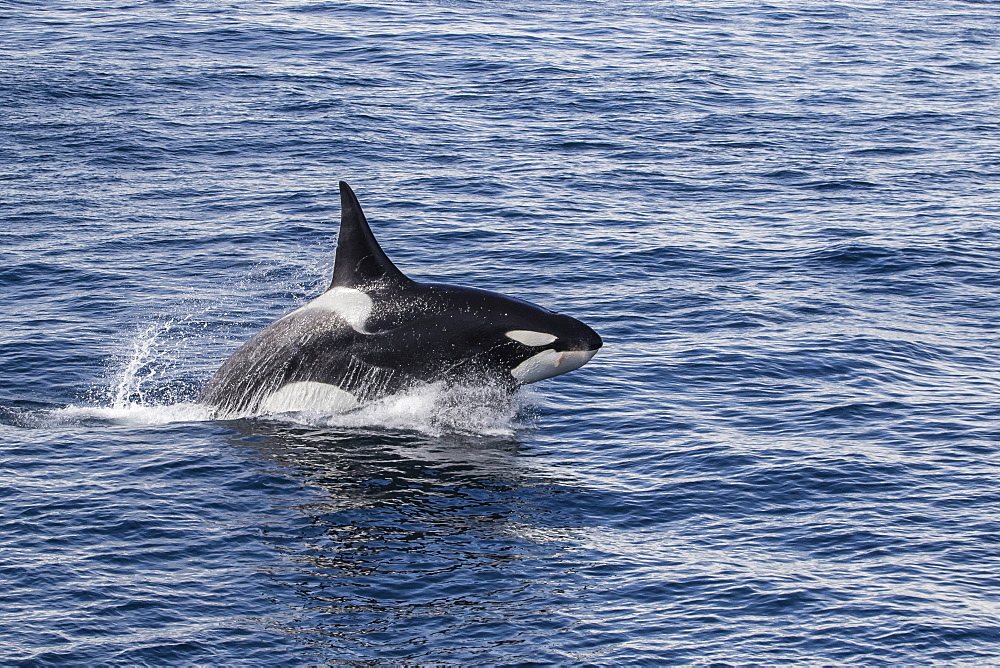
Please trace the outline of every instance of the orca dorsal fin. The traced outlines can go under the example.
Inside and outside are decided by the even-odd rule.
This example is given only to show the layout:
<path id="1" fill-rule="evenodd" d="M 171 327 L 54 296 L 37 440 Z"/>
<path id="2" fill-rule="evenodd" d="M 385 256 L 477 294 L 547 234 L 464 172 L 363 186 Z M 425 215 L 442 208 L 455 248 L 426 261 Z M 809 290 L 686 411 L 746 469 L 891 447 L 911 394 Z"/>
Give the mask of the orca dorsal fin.
<path id="1" fill-rule="evenodd" d="M 376 241 L 355 194 L 346 182 L 339 182 L 341 198 L 342 214 L 336 252 L 333 278 L 330 287 L 357 287 L 379 282 L 411 282 L 389 259 Z"/>

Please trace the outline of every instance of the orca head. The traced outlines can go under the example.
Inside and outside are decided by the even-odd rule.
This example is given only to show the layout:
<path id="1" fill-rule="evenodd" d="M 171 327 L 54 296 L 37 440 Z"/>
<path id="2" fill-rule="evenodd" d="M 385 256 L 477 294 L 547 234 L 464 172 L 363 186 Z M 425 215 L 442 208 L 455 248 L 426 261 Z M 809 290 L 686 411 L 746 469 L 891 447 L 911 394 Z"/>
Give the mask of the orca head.
<path id="1" fill-rule="evenodd" d="M 425 381 L 443 378 L 486 379 L 508 385 L 528 384 L 580 368 L 594 356 L 603 343 L 601 337 L 583 322 L 522 300 L 479 289 L 414 282 L 397 269 L 378 245 L 352 190 L 341 181 L 342 218 L 333 278 L 328 294 L 355 295 L 366 304 L 362 321 L 355 329 L 373 338 L 364 358 L 376 366 L 400 368 Z"/>
<path id="2" fill-rule="evenodd" d="M 421 301 L 433 305 L 430 310 L 433 315 L 415 323 L 428 339 L 436 339 L 439 349 L 455 351 L 457 358 L 453 369 L 456 375 L 478 375 L 507 384 L 529 384 L 580 368 L 592 358 L 603 344 L 601 337 L 590 327 L 576 319 L 518 299 L 483 290 L 432 284 L 421 286 L 424 297 Z"/>

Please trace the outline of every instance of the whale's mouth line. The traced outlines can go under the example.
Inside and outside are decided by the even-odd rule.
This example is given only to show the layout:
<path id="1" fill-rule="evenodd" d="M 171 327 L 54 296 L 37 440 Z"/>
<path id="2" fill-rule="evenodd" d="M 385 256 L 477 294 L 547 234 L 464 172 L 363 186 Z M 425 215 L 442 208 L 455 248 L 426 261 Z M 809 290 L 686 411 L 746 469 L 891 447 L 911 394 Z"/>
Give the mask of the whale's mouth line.
<path id="1" fill-rule="evenodd" d="M 603 346 L 581 348 L 577 347 L 562 347 L 555 345 L 545 350 L 552 350 L 556 352 L 566 352 L 583 353 L 587 352 L 591 353 L 595 353 L 600 350 Z"/>

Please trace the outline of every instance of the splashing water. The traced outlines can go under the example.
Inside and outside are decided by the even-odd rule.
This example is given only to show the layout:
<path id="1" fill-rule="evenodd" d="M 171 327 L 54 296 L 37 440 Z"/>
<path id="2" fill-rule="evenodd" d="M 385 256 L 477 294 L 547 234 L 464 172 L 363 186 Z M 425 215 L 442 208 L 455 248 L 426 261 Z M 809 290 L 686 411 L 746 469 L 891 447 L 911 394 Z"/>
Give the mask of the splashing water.
<path id="1" fill-rule="evenodd" d="M 217 419 L 212 408 L 191 400 L 197 391 L 197 383 L 183 376 L 191 371 L 185 365 L 184 353 L 198 337 L 185 330 L 191 316 L 150 323 L 138 330 L 127 354 L 120 356 L 118 369 L 107 386 L 98 392 L 95 406 L 72 405 L 49 412 L 49 423 L 74 424 L 91 421 L 142 426 Z M 418 432 L 433 436 L 456 433 L 490 436 L 509 436 L 529 422 L 535 394 L 523 390 L 512 396 L 504 390 L 489 386 L 457 385 L 438 382 L 413 388 L 363 405 L 348 412 L 264 412 L 244 418 L 264 418 L 322 428 L 355 429 L 383 429 Z"/>
<path id="2" fill-rule="evenodd" d="M 166 373 L 171 366 L 164 353 L 164 349 L 156 346 L 157 342 L 171 331 L 175 323 L 169 320 L 162 323 L 154 323 L 146 326 L 137 336 L 133 343 L 131 354 L 116 380 L 116 385 L 113 390 L 112 409 L 121 410 L 145 405 L 149 400 L 147 396 L 150 386 L 157 377 Z"/>
<path id="3" fill-rule="evenodd" d="M 184 351 L 193 339 L 183 331 L 193 316 L 162 320 L 147 324 L 136 332 L 128 352 L 117 359 L 118 367 L 107 386 L 93 393 L 96 406 L 78 405 L 73 404 L 51 412 L 48 419 L 56 424 L 95 421 L 115 424 L 148 425 L 207 420 L 211 417 L 209 409 L 191 401 L 195 387 L 182 377 L 184 369 Z"/>
<path id="4" fill-rule="evenodd" d="M 396 430 L 411 430 L 435 436 L 447 433 L 462 433 L 489 436 L 510 436 L 519 428 L 526 427 L 534 395 L 524 389 L 512 396 L 502 389 L 490 386 L 455 385 L 437 382 L 379 399 L 350 412 L 328 415 L 286 414 L 278 416 L 325 427 L 352 428 L 384 428 Z"/>

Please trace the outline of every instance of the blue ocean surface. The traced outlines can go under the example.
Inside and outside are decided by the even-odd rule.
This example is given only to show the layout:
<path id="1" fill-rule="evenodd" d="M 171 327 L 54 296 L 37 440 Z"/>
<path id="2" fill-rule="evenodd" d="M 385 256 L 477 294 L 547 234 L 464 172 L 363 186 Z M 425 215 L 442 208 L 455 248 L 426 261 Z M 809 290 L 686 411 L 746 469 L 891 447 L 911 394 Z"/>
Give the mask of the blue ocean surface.
<path id="1" fill-rule="evenodd" d="M 831 664 L 980 664 L 1000 659 L 1000 2 L 951 0 L 823 3 L 596 0 L 148 1 L 0 0 L 0 658 L 10 664 L 496 665 Z M 216 420 L 195 398 L 215 369 L 254 332 L 321 293 L 330 281 L 339 215 L 338 180 L 352 184 L 385 251 L 408 276 L 509 294 L 579 318 L 601 333 L 606 345 L 587 367 L 525 388 L 508 404 L 440 385 L 412 391 L 343 415 Z"/>

